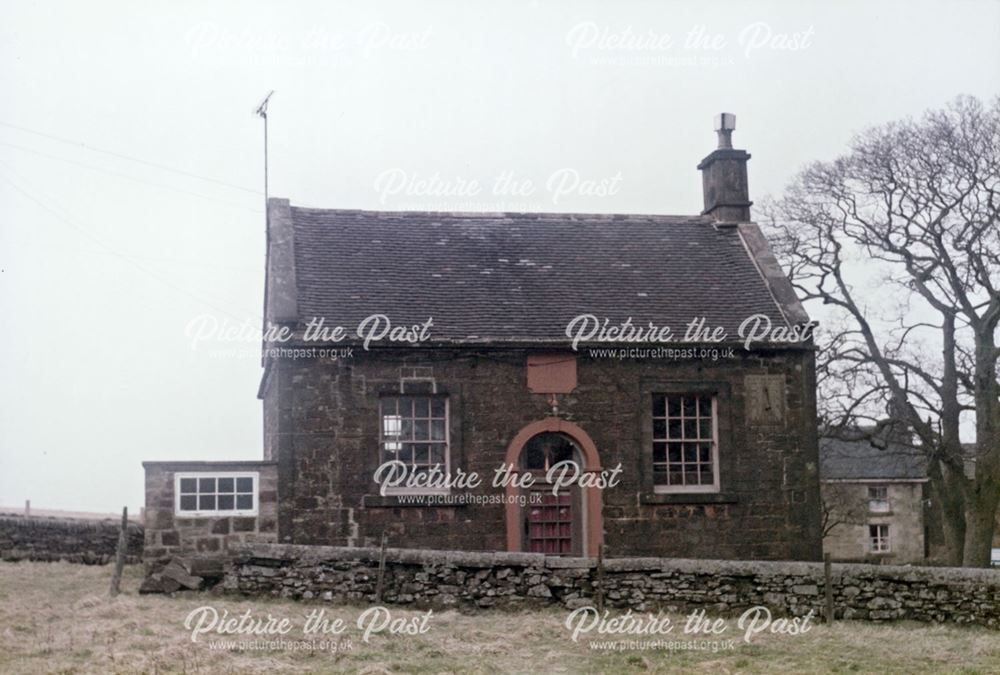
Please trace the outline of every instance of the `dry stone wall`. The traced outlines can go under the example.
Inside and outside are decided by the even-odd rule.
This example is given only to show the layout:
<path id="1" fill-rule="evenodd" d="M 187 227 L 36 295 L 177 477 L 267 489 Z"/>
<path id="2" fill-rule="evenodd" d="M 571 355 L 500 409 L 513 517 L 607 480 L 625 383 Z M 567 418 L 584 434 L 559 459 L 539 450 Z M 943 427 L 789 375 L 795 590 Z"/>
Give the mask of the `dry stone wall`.
<path id="1" fill-rule="evenodd" d="M 65 561 L 89 564 L 104 564 L 114 559 L 120 532 L 120 521 L 108 520 L 100 521 L 13 516 L 0 516 L 0 560 L 14 560 Z M 142 556 L 144 535 L 142 526 L 130 522 L 128 529 L 128 562 L 133 563 L 139 562 Z"/>
<path id="2" fill-rule="evenodd" d="M 609 607 L 642 611 L 690 611 L 701 608 L 723 615 L 736 614 L 755 606 L 766 606 L 772 613 L 792 616 L 823 615 L 825 599 L 823 564 L 810 562 L 728 561 L 651 558 L 606 559 L 601 576 L 593 559 L 549 557 L 529 553 L 436 551 L 407 549 L 386 550 L 382 602 L 421 607 L 450 608 L 514 608 L 555 605 L 570 609 L 594 604 L 599 585 Z M 1000 572 L 986 569 L 931 568 L 854 564 L 833 564 L 831 580 L 837 618 L 885 621 L 905 619 L 929 622 L 968 623 L 1000 628 Z M 338 602 L 375 602 L 380 549 L 264 544 L 241 549 L 229 567 L 222 586 L 230 592 Z"/>

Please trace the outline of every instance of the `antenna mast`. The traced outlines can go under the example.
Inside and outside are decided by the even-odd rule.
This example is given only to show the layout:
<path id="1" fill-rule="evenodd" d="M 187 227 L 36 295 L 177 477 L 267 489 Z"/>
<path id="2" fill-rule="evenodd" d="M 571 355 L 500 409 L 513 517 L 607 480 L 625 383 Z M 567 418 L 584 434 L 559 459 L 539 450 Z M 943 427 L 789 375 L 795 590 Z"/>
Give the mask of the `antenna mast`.
<path id="1" fill-rule="evenodd" d="M 275 93 L 272 89 L 256 109 L 255 113 L 264 120 L 264 186 L 265 208 L 265 214 L 267 214 L 269 193 L 268 188 L 268 132 L 267 109 L 270 97 Z"/>

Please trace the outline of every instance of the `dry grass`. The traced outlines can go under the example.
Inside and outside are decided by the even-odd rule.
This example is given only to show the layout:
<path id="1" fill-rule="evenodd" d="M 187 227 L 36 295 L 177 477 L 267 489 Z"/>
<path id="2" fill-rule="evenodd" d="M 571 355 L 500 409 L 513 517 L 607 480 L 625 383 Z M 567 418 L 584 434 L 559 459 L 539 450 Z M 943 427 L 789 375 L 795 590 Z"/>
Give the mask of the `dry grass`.
<path id="1" fill-rule="evenodd" d="M 247 609 L 300 620 L 305 612 L 320 606 L 352 623 L 363 608 L 218 597 L 206 594 L 181 594 L 175 597 L 137 595 L 140 569 L 128 569 L 122 595 L 112 600 L 106 596 L 111 568 L 77 566 L 64 563 L 21 563 L 0 563 L 0 673 L 185 673 L 462 672 L 559 672 L 850 673 L 1000 673 L 1000 633 L 984 629 L 901 624 L 886 626 L 852 622 L 816 626 L 804 636 L 761 636 L 750 645 L 739 642 L 733 651 L 649 651 L 599 652 L 572 641 L 563 625 L 565 613 L 558 610 L 516 613 L 486 612 L 468 616 L 453 611 L 434 614 L 427 634 L 416 636 L 375 636 L 369 644 L 361 642 L 356 631 L 348 631 L 353 647 L 338 654 L 282 651 L 212 651 L 205 638 L 193 645 L 182 621 L 193 608 L 208 604 L 240 614 Z M 395 616 L 416 616 L 416 612 L 393 611 Z"/>

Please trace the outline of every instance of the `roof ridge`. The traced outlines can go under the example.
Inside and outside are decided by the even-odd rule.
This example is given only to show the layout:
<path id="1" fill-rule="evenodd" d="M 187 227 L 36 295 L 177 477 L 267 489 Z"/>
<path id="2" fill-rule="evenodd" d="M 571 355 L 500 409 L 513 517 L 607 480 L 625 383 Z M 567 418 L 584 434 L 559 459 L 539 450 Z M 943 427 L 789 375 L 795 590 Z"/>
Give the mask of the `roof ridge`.
<path id="1" fill-rule="evenodd" d="M 716 222 L 712 217 L 699 214 L 660 214 L 638 213 L 612 213 L 537 211 L 505 211 L 501 212 L 479 211 L 385 210 L 325 208 L 306 206 L 290 205 L 291 210 L 313 212 L 320 214 L 366 215 L 381 217 L 445 217 L 494 219 L 498 218 L 525 217 L 548 219 L 583 218 L 587 219 L 622 220 L 634 219 L 638 220 L 681 219 L 712 224 Z"/>

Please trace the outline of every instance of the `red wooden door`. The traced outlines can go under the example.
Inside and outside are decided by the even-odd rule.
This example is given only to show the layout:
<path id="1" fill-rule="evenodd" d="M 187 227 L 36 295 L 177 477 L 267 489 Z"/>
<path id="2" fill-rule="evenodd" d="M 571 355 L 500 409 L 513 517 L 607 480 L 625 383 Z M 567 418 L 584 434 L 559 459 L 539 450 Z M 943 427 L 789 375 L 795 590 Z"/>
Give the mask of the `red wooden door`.
<path id="1" fill-rule="evenodd" d="M 541 503 L 532 503 L 528 508 L 527 528 L 528 552 L 558 555 L 573 554 L 573 496 L 568 492 L 554 496 L 550 490 L 541 494 Z"/>

